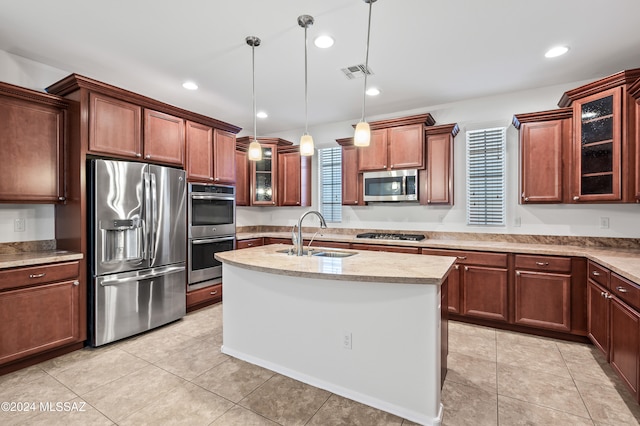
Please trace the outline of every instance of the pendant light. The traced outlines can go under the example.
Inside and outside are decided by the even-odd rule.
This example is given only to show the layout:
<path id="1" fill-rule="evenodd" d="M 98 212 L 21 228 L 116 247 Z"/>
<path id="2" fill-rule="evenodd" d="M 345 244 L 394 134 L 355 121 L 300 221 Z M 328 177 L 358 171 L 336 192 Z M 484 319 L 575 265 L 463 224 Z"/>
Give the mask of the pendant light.
<path id="1" fill-rule="evenodd" d="M 313 25 L 314 21 L 313 17 L 309 15 L 300 15 L 297 20 L 299 25 L 304 28 L 305 36 L 305 131 L 300 140 L 299 148 L 301 156 L 312 156 L 314 153 L 314 144 L 312 136 L 308 134 L 308 82 L 307 59 L 307 30 L 309 26 Z"/>
<path id="2" fill-rule="evenodd" d="M 254 132 L 253 139 L 249 145 L 248 150 L 248 160 L 253 161 L 258 161 L 262 160 L 262 148 L 258 140 L 256 127 L 257 123 L 255 85 L 255 47 L 259 46 L 261 42 L 260 38 L 253 36 L 246 37 L 246 42 L 252 49 L 252 82 L 253 104 L 253 116 L 254 124 L 253 128 Z"/>
<path id="3" fill-rule="evenodd" d="M 370 143 L 371 133 L 369 124 L 365 120 L 365 104 L 367 85 L 367 78 L 369 71 L 368 67 L 369 49 L 370 38 L 371 20 L 372 5 L 376 0 L 363 0 L 364 2 L 369 4 L 369 11 L 368 24 L 367 37 L 365 61 L 364 84 L 362 106 L 362 117 L 360 122 L 356 126 L 354 136 L 354 146 L 369 146 Z"/>

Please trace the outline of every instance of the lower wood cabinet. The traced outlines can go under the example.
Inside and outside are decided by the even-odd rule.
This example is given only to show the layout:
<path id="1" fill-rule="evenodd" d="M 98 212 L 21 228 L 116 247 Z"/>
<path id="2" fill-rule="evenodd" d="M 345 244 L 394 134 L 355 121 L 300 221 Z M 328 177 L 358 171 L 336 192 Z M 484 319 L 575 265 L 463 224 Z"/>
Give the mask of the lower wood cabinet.
<path id="1" fill-rule="evenodd" d="M 236 249 L 241 249 L 260 246 L 264 245 L 264 240 L 261 236 L 260 238 L 254 238 L 242 240 L 237 240 L 236 245 Z"/>
<path id="2" fill-rule="evenodd" d="M 188 312 L 222 301 L 222 284 L 217 284 L 212 286 L 211 286 L 188 292 L 186 298 L 187 312 Z"/>
<path id="3" fill-rule="evenodd" d="M 640 286 L 592 262 L 589 262 L 589 272 L 587 300 L 588 310 L 588 336 L 595 346 L 599 348 L 607 360 L 633 394 L 637 401 L 640 401 L 639 385 L 640 379 Z"/>
<path id="4" fill-rule="evenodd" d="M 515 283 L 514 288 L 515 304 L 514 309 L 515 323 L 523 325 L 565 332 L 571 332 L 571 307 L 572 303 L 571 292 L 572 288 L 571 265 L 571 258 L 566 257 L 519 255 L 515 255 Z"/>
<path id="5" fill-rule="evenodd" d="M 86 337 L 83 333 L 86 318 L 81 317 L 81 305 L 84 301 L 79 279 L 79 262 L 66 262 L 62 263 L 20 268 L 13 268 L 0 271 L 0 366 L 34 356 L 75 343 L 81 343 Z"/>
<path id="6" fill-rule="evenodd" d="M 502 322 L 507 322 L 509 310 L 507 256 L 506 254 L 433 249 L 422 249 L 422 254 L 457 257 L 457 259 L 448 281 L 448 309 L 450 313 Z"/>

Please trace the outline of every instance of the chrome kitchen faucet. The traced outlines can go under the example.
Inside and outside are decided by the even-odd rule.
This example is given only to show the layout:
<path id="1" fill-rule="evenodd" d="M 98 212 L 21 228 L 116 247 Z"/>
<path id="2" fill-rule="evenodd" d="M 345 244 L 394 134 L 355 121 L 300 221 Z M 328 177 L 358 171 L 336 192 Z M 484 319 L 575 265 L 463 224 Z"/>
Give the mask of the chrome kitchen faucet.
<path id="1" fill-rule="evenodd" d="M 310 214 L 314 214 L 319 217 L 321 229 L 327 229 L 327 225 L 325 219 L 319 211 L 310 210 L 301 215 L 298 221 L 297 226 L 298 227 L 297 234 L 297 238 L 294 238 L 296 235 L 292 233 L 292 242 L 296 250 L 297 256 L 303 256 L 303 248 L 302 225 L 303 219 Z M 310 243 L 313 241 L 313 237 Z"/>

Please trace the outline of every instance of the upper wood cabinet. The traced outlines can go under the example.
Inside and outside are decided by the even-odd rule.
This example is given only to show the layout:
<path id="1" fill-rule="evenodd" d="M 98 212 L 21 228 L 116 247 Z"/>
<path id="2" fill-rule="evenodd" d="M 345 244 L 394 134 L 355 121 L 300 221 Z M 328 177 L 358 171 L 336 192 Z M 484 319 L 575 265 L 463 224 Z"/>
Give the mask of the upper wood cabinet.
<path id="1" fill-rule="evenodd" d="M 88 151 L 96 154 L 109 155 L 139 159 L 142 157 L 142 107 L 99 93 L 89 92 L 89 136 Z"/>
<path id="2" fill-rule="evenodd" d="M 570 201 L 570 157 L 571 153 L 573 108 L 562 108 L 562 109 L 526 114 L 514 115 L 513 124 L 519 131 L 520 200 L 520 204 L 547 203 L 561 203 Z"/>
<path id="3" fill-rule="evenodd" d="M 421 204 L 432 204 L 453 205 L 453 172 L 454 168 L 453 141 L 459 130 L 458 124 L 448 124 L 446 125 L 432 126 L 426 127 L 425 131 L 426 141 L 426 171 L 420 171 L 420 191 L 419 198 Z"/>
<path id="4" fill-rule="evenodd" d="M 635 130 L 635 195 L 636 201 L 640 201 L 640 77 L 629 89 L 629 93 L 635 101 L 635 117 L 633 123 Z"/>
<path id="5" fill-rule="evenodd" d="M 232 184 L 236 183 L 236 166 L 235 155 L 236 147 L 235 134 L 206 126 L 198 123 L 187 121 L 186 126 L 186 164 L 187 178 L 192 181 L 210 182 Z"/>
<path id="6" fill-rule="evenodd" d="M 279 202 L 278 188 L 279 190 L 278 155 L 279 149 L 293 146 L 293 143 L 279 138 L 267 138 L 261 137 L 259 140 L 262 147 L 262 160 L 258 161 L 248 161 L 249 176 L 248 189 L 249 196 L 250 201 L 249 205 L 256 206 L 277 206 Z M 238 150 L 246 151 L 250 141 L 250 137 L 246 136 L 237 139 L 236 144 Z"/>
<path id="7" fill-rule="evenodd" d="M 298 145 L 290 148 L 281 149 L 278 153 L 278 206 L 311 206 L 311 156 L 300 156 Z"/>
<path id="8" fill-rule="evenodd" d="M 148 109 L 144 109 L 144 156 L 145 160 L 160 163 L 180 166 L 184 166 L 185 126 L 184 119 L 168 114 Z"/>
<path id="9" fill-rule="evenodd" d="M 2 152 L 2 168 L 0 168 L 0 202 L 35 203 L 53 203 L 65 200 L 64 174 L 65 166 L 64 157 L 66 130 L 65 131 L 68 102 L 62 98 L 0 82 L 0 114 L 2 124 L 0 126 L 0 144 Z"/>
<path id="10" fill-rule="evenodd" d="M 353 145 L 353 138 L 344 138 L 335 140 L 342 147 L 342 159 L 341 163 L 342 169 L 342 205 L 349 206 L 360 205 L 364 205 L 362 197 L 362 173 L 358 173 L 358 148 Z"/>
<path id="11" fill-rule="evenodd" d="M 636 136 L 635 126 L 636 112 L 636 103 L 627 91 L 630 85 L 640 78 L 640 68 L 623 71 L 565 93 L 559 103 L 561 107 L 573 106 L 574 129 L 573 140 L 571 202 L 636 202 L 636 158 L 635 154 Z"/>
<path id="12" fill-rule="evenodd" d="M 367 171 L 424 168 L 424 127 L 432 125 L 436 122 L 429 113 L 420 115 L 380 121 L 370 123 L 371 131 L 371 141 L 369 147 L 358 147 L 358 170 L 362 172 Z"/>
<path id="13" fill-rule="evenodd" d="M 250 206 L 250 192 L 249 188 L 250 182 L 250 174 L 247 153 L 239 148 L 235 152 L 236 176 L 236 206 Z"/>

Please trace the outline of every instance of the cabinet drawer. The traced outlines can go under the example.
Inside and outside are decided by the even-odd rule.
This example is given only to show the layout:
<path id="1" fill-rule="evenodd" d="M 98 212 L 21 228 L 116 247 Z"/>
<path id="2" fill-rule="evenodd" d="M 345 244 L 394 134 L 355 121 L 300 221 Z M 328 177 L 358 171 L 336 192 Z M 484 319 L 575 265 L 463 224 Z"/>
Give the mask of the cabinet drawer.
<path id="1" fill-rule="evenodd" d="M 253 247 L 262 246 L 264 243 L 263 238 L 252 238 L 254 239 L 238 240 L 236 244 L 236 249 L 241 249 Z"/>
<path id="2" fill-rule="evenodd" d="M 50 264 L 21 268 L 8 269 L 0 271 L 0 290 L 22 287 L 51 282 L 77 279 L 79 275 L 79 262 L 66 262 L 64 263 Z"/>
<path id="3" fill-rule="evenodd" d="M 353 243 L 350 248 L 357 250 L 367 250 L 372 251 L 391 252 L 413 254 L 420 254 L 420 249 L 416 247 L 411 247 L 382 245 L 368 244 Z"/>
<path id="4" fill-rule="evenodd" d="M 222 284 L 218 284 L 208 287 L 207 287 L 193 291 L 187 293 L 186 297 L 187 301 L 187 307 L 198 305 L 202 303 L 209 302 L 216 302 L 222 299 Z"/>
<path id="5" fill-rule="evenodd" d="M 490 266 L 503 268 L 507 268 L 507 254 L 499 253 L 473 252 L 449 250 L 429 249 L 422 248 L 422 254 L 457 257 L 457 264 L 470 265 Z"/>
<path id="6" fill-rule="evenodd" d="M 608 289 L 610 288 L 609 281 L 610 283 L 610 271 L 607 269 L 590 261 L 588 263 L 588 278 L 601 285 Z"/>
<path id="7" fill-rule="evenodd" d="M 521 255 L 515 255 L 515 267 L 518 269 L 527 269 L 539 271 L 571 272 L 571 259 L 567 257 L 543 256 Z"/>
<path id="8" fill-rule="evenodd" d="M 610 280 L 611 286 L 611 292 L 634 308 L 636 309 L 640 309 L 640 286 L 615 274 L 611 274 Z"/>

